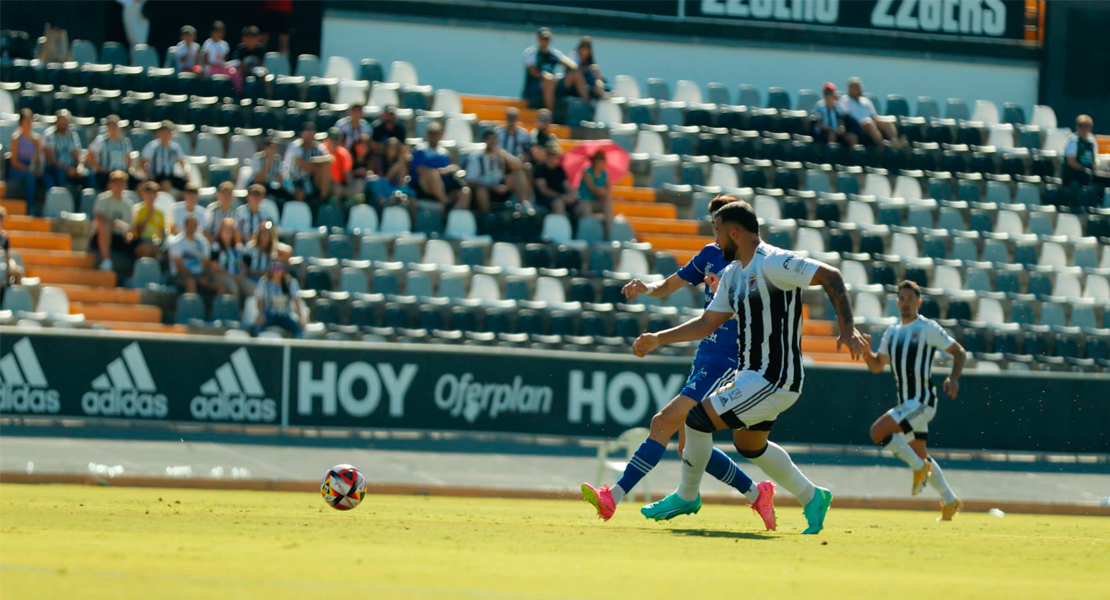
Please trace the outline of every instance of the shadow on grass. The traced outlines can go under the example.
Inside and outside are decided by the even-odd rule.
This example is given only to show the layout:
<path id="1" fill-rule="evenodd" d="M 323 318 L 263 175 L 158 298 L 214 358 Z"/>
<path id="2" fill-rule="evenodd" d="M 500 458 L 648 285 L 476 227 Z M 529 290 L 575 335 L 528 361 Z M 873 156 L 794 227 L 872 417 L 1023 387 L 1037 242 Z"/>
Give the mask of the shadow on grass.
<path id="1" fill-rule="evenodd" d="M 670 529 L 661 531 L 659 533 L 669 533 L 673 535 L 679 535 L 697 537 L 756 540 L 774 540 L 778 537 L 755 532 L 713 530 L 691 529 Z"/>

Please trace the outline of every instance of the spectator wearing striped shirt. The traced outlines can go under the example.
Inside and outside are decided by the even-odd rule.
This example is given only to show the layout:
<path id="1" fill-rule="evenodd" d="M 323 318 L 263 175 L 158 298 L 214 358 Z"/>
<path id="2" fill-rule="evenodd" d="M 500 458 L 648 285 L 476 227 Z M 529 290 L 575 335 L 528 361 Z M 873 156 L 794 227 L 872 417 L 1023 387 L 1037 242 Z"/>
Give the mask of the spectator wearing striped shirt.
<path id="1" fill-rule="evenodd" d="M 245 271 L 244 252 L 234 220 L 229 217 L 221 221 L 217 228 L 217 234 L 214 238 L 209 265 L 216 295 L 230 294 L 238 300 L 243 296 L 254 295 L 254 284 L 246 276 Z"/>
<path id="2" fill-rule="evenodd" d="M 247 203 L 237 208 L 235 212 L 235 221 L 240 234 L 245 238 L 252 238 L 257 231 L 267 222 L 276 222 L 279 215 L 273 214 L 263 208 L 262 203 L 266 196 L 266 188 L 258 184 L 253 184 L 248 188 Z"/>
<path id="3" fill-rule="evenodd" d="M 185 153 L 181 146 L 173 140 L 174 126 L 172 122 L 167 120 L 163 122 L 157 131 L 157 138 L 148 143 L 141 152 L 141 159 L 142 169 L 146 179 L 158 183 L 163 191 L 180 190 L 184 188 L 186 181 L 183 177 L 176 174 L 175 169 L 179 166 L 182 174 L 188 173 L 188 166 L 185 160 Z"/>
<path id="4" fill-rule="evenodd" d="M 98 136 L 89 146 L 87 156 L 87 165 L 92 174 L 95 189 L 106 189 L 110 173 L 117 170 L 130 172 L 132 164 L 131 157 L 132 145 L 129 139 L 121 134 L 120 119 L 117 115 L 111 115 L 105 120 L 106 132 Z"/>
<path id="5" fill-rule="evenodd" d="M 246 278 L 251 281 L 252 288 L 267 271 L 271 262 L 278 260 L 288 260 L 291 256 L 292 250 L 289 246 L 278 241 L 278 230 L 272 222 L 266 220 L 246 245 L 244 251 L 244 260 L 246 271 Z"/>
<path id="6" fill-rule="evenodd" d="M 292 142 L 287 149 L 283 163 L 285 183 L 285 188 L 294 200 L 302 201 L 327 197 L 330 191 L 331 177 L 330 165 L 332 158 L 325 148 L 316 138 L 316 124 L 309 120 L 303 125 L 300 138 Z"/>
<path id="7" fill-rule="evenodd" d="M 48 190 L 52 187 L 70 184 L 84 184 L 85 174 L 81 157 L 82 145 L 76 130 L 69 126 L 71 116 L 68 110 L 63 109 L 56 112 L 56 124 L 45 132 L 43 143 L 45 162 L 43 173 L 44 184 Z"/>
<path id="8" fill-rule="evenodd" d="M 199 186 L 193 182 L 185 184 L 182 194 L 182 200 L 174 203 L 172 210 L 172 220 L 171 231 L 175 234 L 182 232 L 186 218 L 191 215 L 197 220 L 199 235 L 206 236 L 209 229 L 209 222 L 211 217 L 206 207 L 199 204 Z"/>
<path id="9" fill-rule="evenodd" d="M 263 151 L 256 154 L 252 160 L 253 174 L 253 183 L 264 186 L 270 194 L 282 202 L 288 198 L 285 188 L 284 159 L 280 151 L 277 140 L 273 137 L 266 137 Z"/>
<path id="10" fill-rule="evenodd" d="M 506 125 L 496 127 L 497 140 L 500 147 L 510 154 L 522 160 L 530 156 L 531 136 L 525 128 L 519 125 L 519 110 L 515 107 L 511 107 L 506 110 Z"/>
<path id="11" fill-rule="evenodd" d="M 846 144 L 850 147 L 855 145 L 858 140 L 856 135 L 847 131 L 846 126 L 845 113 L 838 103 L 837 88 L 832 82 L 826 82 L 823 87 L 823 98 L 815 106 L 812 111 L 814 139 L 818 142 L 839 143 Z"/>
<path id="12" fill-rule="evenodd" d="M 337 121 L 335 127 L 339 128 L 345 136 L 345 147 L 350 151 L 353 146 L 362 135 L 372 136 L 373 128 L 364 118 L 364 107 L 358 103 L 350 105 L 347 116 L 346 116 Z"/>
<path id="13" fill-rule="evenodd" d="M 208 204 L 207 209 L 211 218 L 209 224 L 207 234 L 212 240 L 217 237 L 219 228 L 225 219 L 232 219 L 234 225 L 235 212 L 239 205 L 234 196 L 234 183 L 227 181 L 220 183 L 217 193 L 217 200 Z"/>

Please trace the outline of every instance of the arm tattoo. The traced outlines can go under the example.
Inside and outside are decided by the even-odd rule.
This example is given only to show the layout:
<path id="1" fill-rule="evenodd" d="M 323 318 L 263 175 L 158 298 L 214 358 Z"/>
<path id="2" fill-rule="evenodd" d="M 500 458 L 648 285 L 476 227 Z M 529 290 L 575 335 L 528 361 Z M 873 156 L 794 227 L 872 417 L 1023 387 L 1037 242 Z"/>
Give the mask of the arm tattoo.
<path id="1" fill-rule="evenodd" d="M 854 319 L 850 302 L 842 277 L 839 271 L 835 270 L 831 270 L 822 285 L 832 303 L 837 314 L 838 320 L 840 324 L 854 325 Z"/>

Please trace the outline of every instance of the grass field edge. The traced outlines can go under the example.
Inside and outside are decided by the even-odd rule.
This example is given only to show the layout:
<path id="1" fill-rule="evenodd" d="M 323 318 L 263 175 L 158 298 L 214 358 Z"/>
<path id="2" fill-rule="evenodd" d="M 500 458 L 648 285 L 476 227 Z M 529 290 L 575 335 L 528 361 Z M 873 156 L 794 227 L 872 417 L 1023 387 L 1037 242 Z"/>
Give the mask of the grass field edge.
<path id="1" fill-rule="evenodd" d="M 289 492 L 313 492 L 319 490 L 319 483 L 312 481 L 282 480 L 189 478 L 150 476 L 130 476 L 106 478 L 85 474 L 30 474 L 19 472 L 0 472 L 0 484 L 66 484 L 114 487 L 132 487 Z M 577 491 L 549 491 L 457 486 L 438 486 L 371 483 L 368 487 L 369 493 L 388 495 L 420 495 L 479 498 L 581 500 Z M 1009 513 L 1080 516 L 1110 516 L 1110 506 L 1075 504 L 966 500 L 965 512 L 986 512 L 994 507 Z M 917 498 L 882 498 L 848 497 L 838 494 L 833 508 L 849 508 L 885 510 L 938 510 L 939 501 Z M 740 497 L 714 494 L 702 496 L 704 503 L 746 505 L 746 500 Z M 776 506 L 799 507 L 796 499 L 787 495 L 776 496 Z"/>

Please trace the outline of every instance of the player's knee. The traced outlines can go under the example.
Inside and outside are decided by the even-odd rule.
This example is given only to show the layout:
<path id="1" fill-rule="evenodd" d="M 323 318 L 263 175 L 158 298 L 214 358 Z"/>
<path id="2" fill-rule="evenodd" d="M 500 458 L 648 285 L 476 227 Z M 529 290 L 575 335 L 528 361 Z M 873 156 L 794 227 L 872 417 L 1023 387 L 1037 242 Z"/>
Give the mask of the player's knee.
<path id="1" fill-rule="evenodd" d="M 745 458 L 751 460 L 761 457 L 766 451 L 768 447 L 765 443 L 761 448 L 753 450 L 742 448 L 737 444 L 736 448 L 739 454 Z"/>
<path id="2" fill-rule="evenodd" d="M 891 439 L 891 434 L 884 433 L 883 429 L 878 422 L 871 426 L 870 433 L 871 438 L 874 443 L 885 446 Z"/>
<path id="3" fill-rule="evenodd" d="M 686 425 L 695 430 L 707 433 L 713 433 L 716 429 L 703 405 L 699 404 L 689 411 L 685 421 Z"/>

